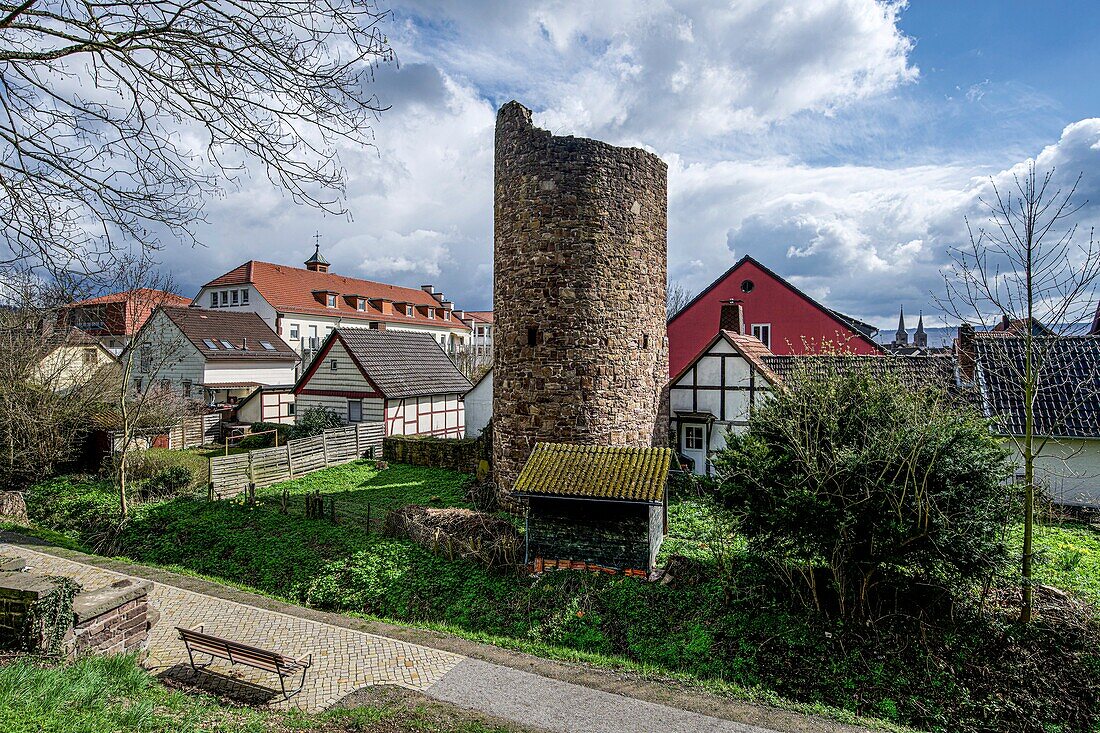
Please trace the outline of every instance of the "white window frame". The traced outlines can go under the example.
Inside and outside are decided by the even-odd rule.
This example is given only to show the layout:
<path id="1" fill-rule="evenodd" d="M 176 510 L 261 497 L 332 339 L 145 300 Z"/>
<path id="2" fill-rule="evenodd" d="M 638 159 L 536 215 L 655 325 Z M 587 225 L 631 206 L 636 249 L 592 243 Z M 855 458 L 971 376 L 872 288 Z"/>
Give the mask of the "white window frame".
<path id="1" fill-rule="evenodd" d="M 766 347 L 770 349 L 771 343 L 771 323 L 760 323 L 758 324 L 752 324 L 751 329 L 753 336 L 763 343 Z M 761 335 L 766 330 L 767 339 L 764 339 Z"/>
<path id="2" fill-rule="evenodd" d="M 249 289 L 246 288 L 241 290 L 241 305 L 249 305 Z"/>
<path id="3" fill-rule="evenodd" d="M 231 303 L 233 306 L 237 306 L 240 304 L 239 293 L 239 289 L 235 289 L 231 291 Z"/>
<path id="4" fill-rule="evenodd" d="M 224 290 L 220 292 L 220 307 L 228 307 L 228 291 Z"/>
<path id="5" fill-rule="evenodd" d="M 366 299 L 359 298 L 356 302 L 356 307 L 357 311 L 364 312 L 366 311 Z"/>
<path id="6" fill-rule="evenodd" d="M 289 338 L 293 340 L 297 340 L 300 336 L 299 329 L 299 324 L 291 323 L 289 326 Z"/>
<path id="7" fill-rule="evenodd" d="M 348 423 L 356 423 L 363 422 L 363 407 L 362 400 L 353 400 L 349 399 L 347 407 Z M 355 412 L 359 413 L 356 418 Z M 353 407 L 357 409 L 353 412 Z"/>
<path id="8" fill-rule="evenodd" d="M 414 317 L 414 305 L 408 304 L 405 309 L 406 311 L 405 315 L 408 317 Z"/>
<path id="9" fill-rule="evenodd" d="M 337 296 L 333 294 L 326 294 L 326 306 L 330 308 L 337 308 Z"/>
<path id="10" fill-rule="evenodd" d="M 682 449 L 686 451 L 706 451 L 706 445 L 705 426 L 700 424 L 687 423 L 683 425 L 682 437 Z M 697 440 L 699 445 L 692 445 Z"/>
<path id="11" fill-rule="evenodd" d="M 217 291 L 210 291 L 210 307 L 215 308 L 219 307 L 218 300 L 219 296 Z"/>

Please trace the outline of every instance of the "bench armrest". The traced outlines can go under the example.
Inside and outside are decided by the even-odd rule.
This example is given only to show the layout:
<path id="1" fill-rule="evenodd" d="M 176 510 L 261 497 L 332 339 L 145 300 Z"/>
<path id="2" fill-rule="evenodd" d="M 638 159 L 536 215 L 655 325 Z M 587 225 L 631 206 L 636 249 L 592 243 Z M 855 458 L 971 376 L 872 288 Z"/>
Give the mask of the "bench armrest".
<path id="1" fill-rule="evenodd" d="M 305 662 L 304 667 L 312 667 L 312 653 L 307 653 L 302 655 L 294 660 L 295 662 L 300 663 Z"/>

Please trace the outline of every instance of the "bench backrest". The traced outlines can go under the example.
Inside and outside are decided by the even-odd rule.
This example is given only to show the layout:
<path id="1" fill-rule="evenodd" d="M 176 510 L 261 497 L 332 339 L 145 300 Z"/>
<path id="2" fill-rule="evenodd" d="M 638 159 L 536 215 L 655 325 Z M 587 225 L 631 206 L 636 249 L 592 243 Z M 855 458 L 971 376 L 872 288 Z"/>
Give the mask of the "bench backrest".
<path id="1" fill-rule="evenodd" d="M 193 650 L 205 653 L 271 672 L 278 672 L 286 668 L 299 666 L 295 660 L 282 654 L 218 637 L 194 630 L 177 627 L 180 636 Z"/>

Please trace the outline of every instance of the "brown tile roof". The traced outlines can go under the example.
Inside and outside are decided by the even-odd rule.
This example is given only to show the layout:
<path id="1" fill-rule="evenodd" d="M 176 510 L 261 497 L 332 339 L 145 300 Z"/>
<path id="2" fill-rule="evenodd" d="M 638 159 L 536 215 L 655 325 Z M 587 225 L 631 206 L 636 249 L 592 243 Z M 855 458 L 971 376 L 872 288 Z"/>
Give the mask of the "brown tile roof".
<path id="1" fill-rule="evenodd" d="M 251 312 L 212 310 L 197 308 L 165 307 L 161 309 L 207 360 L 230 360 L 297 361 L 299 357 L 267 324 L 258 314 Z M 214 343 L 214 348 L 207 344 L 207 339 Z M 272 347 L 266 349 L 265 343 Z"/>
<path id="2" fill-rule="evenodd" d="M 403 287 L 356 278 L 259 261 L 249 261 L 209 282 L 203 287 L 252 284 L 264 299 L 279 311 L 331 316 L 336 315 L 343 319 L 430 325 L 459 330 L 468 330 L 469 326 L 452 316 L 449 320 L 427 317 L 420 307 L 442 308 L 435 297 L 421 289 Z M 409 303 L 417 306 L 413 316 L 383 314 L 368 302 L 366 311 L 360 311 L 343 296 L 358 296 L 368 299 L 388 300 L 397 303 Z M 339 294 L 335 308 L 327 307 L 316 299 L 314 292 L 326 292 Z"/>
<path id="3" fill-rule="evenodd" d="M 514 486 L 514 493 L 524 496 L 568 497 L 649 503 L 663 502 L 672 453 L 670 448 L 618 447 L 538 443 L 525 464 Z"/>
<path id="4" fill-rule="evenodd" d="M 861 355 L 778 355 L 766 356 L 763 360 L 781 380 L 785 381 L 803 372 L 813 377 L 824 377 L 864 369 L 875 375 L 894 374 L 902 383 L 911 388 L 930 386 L 951 389 L 955 382 L 954 373 L 955 361 L 953 356 L 947 355 L 919 356 Z"/>
<path id="5" fill-rule="evenodd" d="M 393 330 L 379 330 L 357 327 L 336 329 L 328 338 L 315 362 L 321 364 L 331 341 L 339 339 L 370 381 L 389 399 L 400 399 L 408 397 L 447 394 L 465 394 L 472 386 L 430 333 Z M 299 382 L 299 386 L 305 387 L 315 369 L 309 369 Z"/>
<path id="6" fill-rule="evenodd" d="M 772 352 L 759 339 L 754 336 L 723 330 L 722 334 L 750 363 L 755 369 L 764 375 L 766 379 L 773 384 L 779 383 L 778 377 L 766 362 L 766 357 L 772 356 Z"/>

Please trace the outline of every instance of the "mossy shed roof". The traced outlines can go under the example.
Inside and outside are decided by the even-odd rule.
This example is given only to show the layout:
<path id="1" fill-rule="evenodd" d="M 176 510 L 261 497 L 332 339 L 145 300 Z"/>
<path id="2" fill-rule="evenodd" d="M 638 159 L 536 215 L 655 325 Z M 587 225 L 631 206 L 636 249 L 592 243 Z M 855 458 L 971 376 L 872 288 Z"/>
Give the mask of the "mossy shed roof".
<path id="1" fill-rule="evenodd" d="M 587 446 L 549 443 L 538 443 L 525 464 L 514 486 L 514 493 L 521 495 L 654 503 L 662 503 L 673 451 L 665 448 Z"/>

